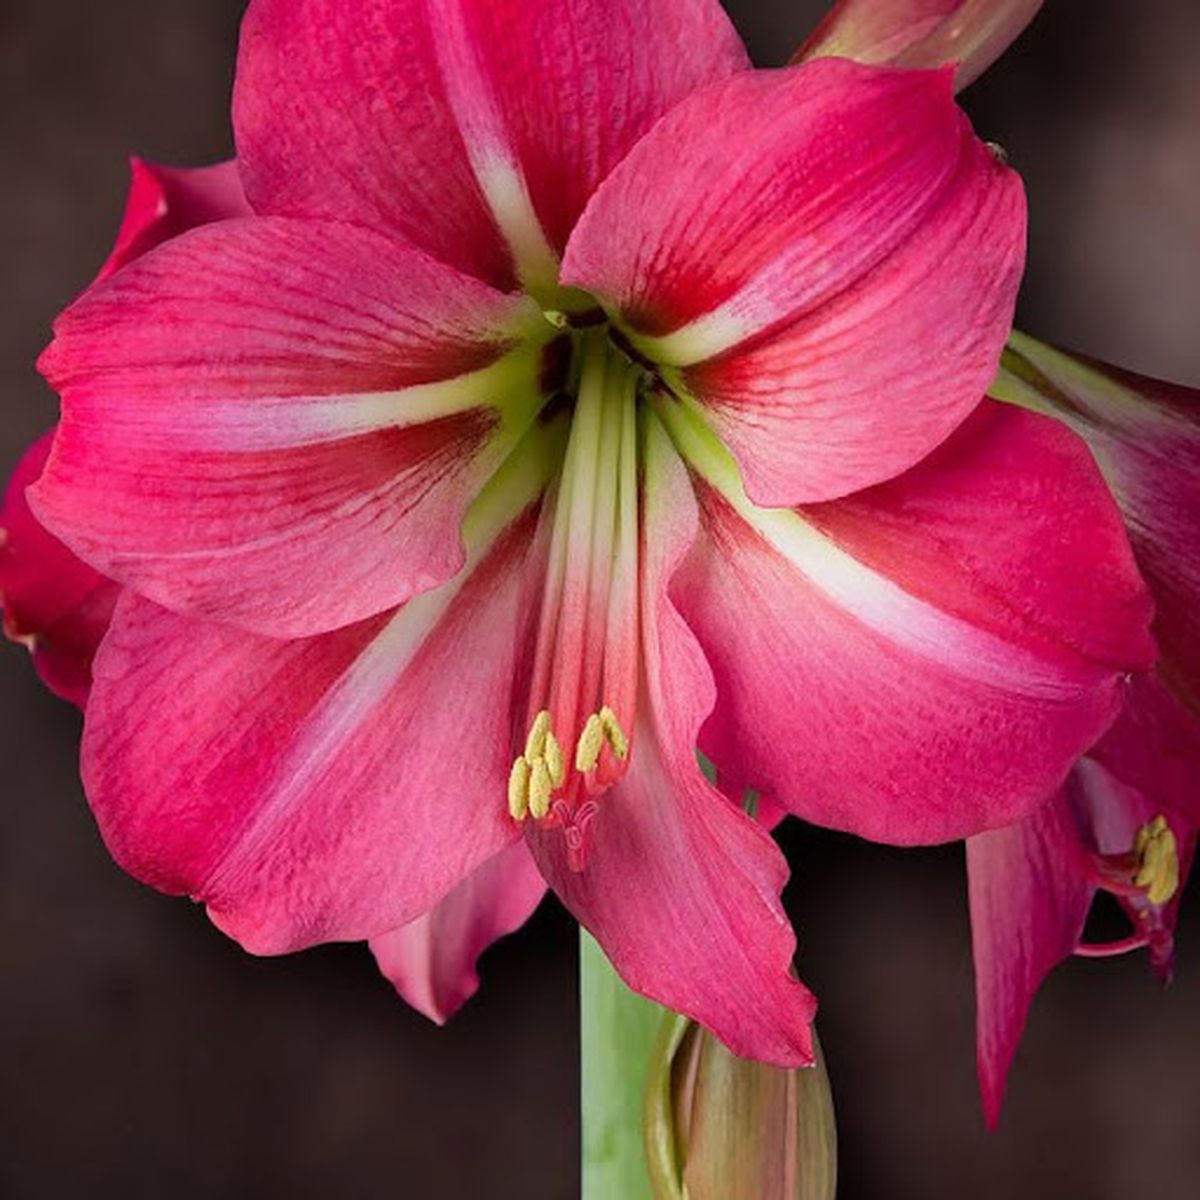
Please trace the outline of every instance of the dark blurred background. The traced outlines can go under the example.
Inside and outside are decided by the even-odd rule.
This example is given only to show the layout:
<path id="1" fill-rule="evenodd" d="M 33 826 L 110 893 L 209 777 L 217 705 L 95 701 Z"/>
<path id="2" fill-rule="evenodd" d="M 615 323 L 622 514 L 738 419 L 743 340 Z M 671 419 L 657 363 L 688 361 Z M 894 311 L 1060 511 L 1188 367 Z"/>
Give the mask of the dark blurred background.
<path id="1" fill-rule="evenodd" d="M 76 777 L 77 715 L 44 693 L 19 647 L 0 649 L 0 1196 L 28 1200 L 80 1197 L 364 1198 L 567 1200 L 577 1194 L 575 930 L 553 903 L 484 961 L 485 990 L 448 1029 L 439 1031 L 396 1001 L 361 948 L 332 947 L 277 961 L 253 960 L 209 927 L 201 912 L 136 885 L 110 864 L 90 821 Z M 903 854 L 795 828 L 784 834 L 796 874 L 788 898 L 802 935 L 801 971 L 822 997 L 822 1029 L 839 1105 L 844 1200 L 1107 1200 L 1200 1195 L 1200 922 L 1185 911 L 1178 982 L 1162 994 L 1137 959 L 1073 963 L 1053 976 L 1037 1002 L 998 1135 L 984 1134 L 975 1096 L 972 987 L 960 848 Z M 964 99 L 984 137 L 1002 143 L 1028 183 L 1032 215 L 1030 262 L 1020 321 L 1038 335 L 1144 371 L 1200 385 L 1200 5 L 1194 0 L 1050 0 L 1034 27 Z M 0 0 L 0 232 L 5 278 L 0 304 L 0 467 L 6 472 L 56 410 L 33 368 L 51 319 L 101 262 L 120 218 L 129 152 L 180 165 L 216 160 L 230 154 L 227 107 L 241 2 L 226 0 Z M 730 0 L 759 63 L 782 62 L 823 8 L 816 0 Z"/>

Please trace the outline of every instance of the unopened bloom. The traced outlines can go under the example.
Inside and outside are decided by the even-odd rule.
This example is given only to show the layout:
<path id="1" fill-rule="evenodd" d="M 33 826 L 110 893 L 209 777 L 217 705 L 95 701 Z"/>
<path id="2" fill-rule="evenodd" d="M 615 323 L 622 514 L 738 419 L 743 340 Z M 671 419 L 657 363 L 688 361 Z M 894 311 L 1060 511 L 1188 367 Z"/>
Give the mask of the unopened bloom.
<path id="1" fill-rule="evenodd" d="M 955 64 L 956 87 L 963 88 L 984 72 L 1037 14 L 1044 0 L 838 0 L 794 57 L 796 62 L 819 56 L 847 57 L 861 62 L 920 68 Z"/>
<path id="2" fill-rule="evenodd" d="M 815 1044 L 815 1062 L 810 1068 L 785 1068 L 738 1058 L 709 1033 L 692 1023 L 668 1014 L 649 1065 L 644 1114 L 645 1149 L 655 1200 L 832 1200 L 836 1192 L 837 1166 L 836 1124 L 830 1082 L 820 1047 Z"/>
<path id="3" fill-rule="evenodd" d="M 1171 976 L 1180 888 L 1193 859 L 1200 817 L 1200 582 L 1200 394 L 1059 351 L 1015 332 L 991 392 L 1006 401 L 1058 418 L 1088 443 L 1125 517 L 1136 557 L 1157 603 L 1154 629 L 1162 654 L 1155 671 L 1133 681 L 1122 716 L 1076 768 L 1052 801 L 1014 826 L 969 838 L 967 855 L 977 983 L 979 1072 L 987 1120 L 996 1123 L 1009 1070 L 1034 994 L 1049 970 L 1074 953 L 1091 956 L 1146 949 L 1151 969 L 1164 981 Z M 1100 889 L 1114 895 L 1130 919 L 1131 934 L 1108 946 L 1082 942 L 1087 913 Z"/>
<path id="4" fill-rule="evenodd" d="M 126 587 L 95 665 L 83 754 L 88 794 L 113 854 L 141 879 L 204 900 L 218 925 L 259 953 L 383 935 L 418 921 L 497 855 L 529 855 L 635 988 L 703 1022 L 737 1051 L 789 1065 L 808 1058 L 812 998 L 788 973 L 795 942 L 777 900 L 787 869 L 771 838 L 699 773 L 697 741 L 736 788 L 750 783 L 807 818 L 894 842 L 945 840 L 1018 818 L 1050 790 L 1118 712 L 1123 673 L 1152 661 L 1147 602 L 1116 512 L 1081 442 L 1047 419 L 980 401 L 1007 331 L 1023 255 L 1024 206 L 1017 178 L 976 138 L 952 100 L 950 74 L 876 70 L 829 59 L 782 72 L 753 72 L 720 9 L 702 0 L 655 6 L 575 0 L 509 4 L 254 0 L 245 21 L 235 107 L 240 175 L 253 216 L 192 229 L 115 272 L 63 315 L 42 365 L 63 396 L 63 421 L 32 503 L 39 517 L 89 564 Z M 463 946 L 487 937 L 468 922 L 453 926 Z"/>

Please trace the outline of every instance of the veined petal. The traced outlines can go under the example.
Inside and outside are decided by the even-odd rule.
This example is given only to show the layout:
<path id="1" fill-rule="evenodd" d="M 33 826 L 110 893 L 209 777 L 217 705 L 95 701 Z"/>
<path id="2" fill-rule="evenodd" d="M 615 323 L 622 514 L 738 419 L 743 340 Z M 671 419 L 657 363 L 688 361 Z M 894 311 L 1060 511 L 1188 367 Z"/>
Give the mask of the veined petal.
<path id="1" fill-rule="evenodd" d="M 835 56 L 863 62 L 926 69 L 955 63 L 955 85 L 960 90 L 984 72 L 1013 42 L 1039 11 L 1044 0 L 838 0 L 794 58 L 797 62 L 816 57 Z"/>
<path id="2" fill-rule="evenodd" d="M 3 611 L 4 634 L 29 646 L 38 673 L 50 691 L 82 708 L 90 686 L 92 658 L 105 633 L 120 587 L 88 567 L 40 524 L 30 511 L 24 495 L 28 486 L 40 478 L 55 435 L 52 431 L 34 443 L 21 460 L 10 479 L 0 511 L 0 607 Z"/>
<path id="3" fill-rule="evenodd" d="M 235 130 L 248 192 L 257 212 L 350 219 L 400 233 L 448 263 L 507 288 L 518 274 L 528 286 L 553 287 L 558 254 L 591 192 L 656 120 L 688 92 L 748 65 L 744 50 L 716 0 L 675 0 L 650 6 L 635 0 L 417 0 L 253 0 L 243 27 L 235 100 Z M 368 98 L 360 105 L 345 103 L 349 94 Z"/>
<path id="4" fill-rule="evenodd" d="M 1066 423 L 1088 443 L 1124 515 L 1139 565 L 1156 601 L 1155 631 L 1162 653 L 1161 675 L 1196 716 L 1200 718 L 1200 391 L 1143 377 L 1082 357 L 1070 355 L 1014 331 L 1000 373 L 990 390 L 995 397 L 1052 415 Z"/>
<path id="5" fill-rule="evenodd" d="M 681 104 L 646 137 L 598 191 L 570 241 L 563 281 L 594 291 L 619 316 L 642 355 L 675 370 L 672 381 L 698 399 L 736 455 L 754 501 L 775 506 L 829 498 L 892 477 L 937 445 L 974 408 L 991 378 L 1008 331 L 1024 256 L 1025 207 L 1020 181 L 984 147 L 951 97 L 948 74 L 874 70 L 835 59 L 788 70 L 740 75 Z"/>
<path id="6" fill-rule="evenodd" d="M 684 470 L 653 418 L 647 429 L 642 591 L 644 687 L 627 773 L 603 798 L 588 829 L 588 853 L 582 870 L 573 869 L 561 831 L 529 828 L 529 842 L 542 871 L 565 903 L 594 936 L 630 987 L 702 1023 L 738 1054 L 790 1066 L 812 1061 L 810 1026 L 816 1001 L 788 972 L 796 941 L 778 899 L 787 877 L 786 861 L 768 834 L 704 779 L 694 753 L 697 729 L 714 701 L 712 678 L 699 648 L 667 596 L 667 584 L 696 533 L 696 509 Z"/>
<path id="7" fill-rule="evenodd" d="M 529 453 L 515 455 L 468 518 L 469 565 L 454 580 L 392 612 L 315 638 L 282 641 L 173 614 L 129 592 L 121 601 L 96 663 L 83 747 L 83 780 L 106 842 L 120 865 L 148 884 L 202 900 L 216 923 L 254 953 L 280 953 L 325 940 L 355 940 L 381 935 L 424 914 L 470 873 L 519 836 L 503 805 L 514 725 L 512 682 L 530 635 L 520 603 L 528 548 L 537 519 L 537 498 L 561 451 L 561 430 L 551 427 L 535 434 Z"/>
<path id="8" fill-rule="evenodd" d="M 495 940 L 518 929 L 531 916 L 545 894 L 546 884 L 523 842 L 516 842 L 482 864 L 431 910 L 407 924 L 371 940 L 370 946 L 380 969 L 407 1002 L 437 1024 L 443 1024 L 480 988 L 476 960 Z"/>
<path id="9" fill-rule="evenodd" d="M 63 398 L 63 419 L 45 475 L 29 495 L 39 518 L 89 563 L 167 608 L 280 636 L 304 636 L 368 617 L 450 577 L 464 561 L 459 529 L 465 508 L 542 403 L 538 343 L 513 350 L 532 331 L 549 330 L 531 301 L 502 295 L 396 242 L 348 225 L 253 218 L 210 226 L 170 241 L 92 290 L 60 318 L 41 367 Z"/>
<path id="10" fill-rule="evenodd" d="M 717 441 L 678 405 L 662 411 L 697 478 L 704 534 L 673 586 L 681 612 L 701 641 L 716 676 L 719 703 L 699 742 L 731 786 L 754 786 L 810 821 L 903 845 L 948 840 L 1014 821 L 1057 788 L 1074 760 L 1107 728 L 1121 706 L 1123 674 L 1153 662 L 1149 603 L 1114 506 L 1082 443 L 1055 423 L 988 404 L 925 461 L 900 478 L 840 501 L 789 511 L 759 509 L 748 500 Z"/>
<path id="11" fill-rule="evenodd" d="M 1066 788 L 1046 804 L 1012 826 L 979 834 L 967 840 L 967 861 L 977 1009 L 977 1063 L 985 1115 L 990 1128 L 998 1122 L 1007 1076 L 1036 991 L 1050 970 L 1075 952 L 1095 890 L 1083 863 L 1081 835 Z"/>
<path id="12" fill-rule="evenodd" d="M 133 157 L 130 161 L 131 179 L 121 226 L 112 250 L 97 276 L 97 281 L 105 279 L 121 267 L 158 245 L 192 228 L 220 220 L 252 216 L 242 188 L 236 162 L 230 160 L 206 167 L 174 168 L 152 163 Z"/>

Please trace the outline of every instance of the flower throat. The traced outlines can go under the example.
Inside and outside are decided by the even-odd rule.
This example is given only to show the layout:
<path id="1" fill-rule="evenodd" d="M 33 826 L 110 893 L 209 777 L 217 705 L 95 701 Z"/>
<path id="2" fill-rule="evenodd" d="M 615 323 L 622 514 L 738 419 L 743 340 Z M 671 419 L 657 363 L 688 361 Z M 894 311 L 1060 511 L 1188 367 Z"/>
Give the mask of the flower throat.
<path id="1" fill-rule="evenodd" d="M 629 764 L 636 716 L 640 653 L 639 602 L 638 393 L 646 372 L 611 341 L 606 328 L 596 327 L 571 335 L 575 349 L 568 369 L 568 388 L 575 396 L 570 434 L 560 473 L 547 495 L 537 539 L 547 565 L 536 620 L 536 641 L 526 714 L 523 746 L 513 759 L 508 788 L 508 810 L 515 820 L 533 819 L 545 827 L 563 830 L 572 868 L 583 868 L 588 826 L 598 811 L 597 799 L 622 777 Z"/>

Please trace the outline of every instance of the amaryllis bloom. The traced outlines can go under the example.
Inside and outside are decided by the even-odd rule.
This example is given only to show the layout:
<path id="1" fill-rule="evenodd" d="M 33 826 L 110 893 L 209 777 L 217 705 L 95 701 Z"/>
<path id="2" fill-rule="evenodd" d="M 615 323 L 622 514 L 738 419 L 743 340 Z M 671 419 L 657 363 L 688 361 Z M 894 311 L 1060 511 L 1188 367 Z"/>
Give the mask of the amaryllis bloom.
<path id="1" fill-rule="evenodd" d="M 700 773 L 697 743 L 716 761 L 733 795 L 748 783 L 807 819 L 900 843 L 951 839 L 1017 819 L 1053 790 L 1119 711 L 1125 674 L 1153 662 L 1148 602 L 1113 502 L 1083 443 L 1052 420 L 981 400 L 1008 330 L 1023 253 L 1024 207 L 1019 181 L 975 135 L 953 101 L 951 72 L 904 72 L 824 59 L 781 72 L 754 72 L 721 9 L 706 0 L 415 3 L 254 0 L 244 26 L 234 110 L 240 177 L 253 215 L 197 227 L 125 265 L 64 313 L 42 367 L 63 398 L 63 419 L 31 503 L 38 517 L 89 565 L 126 588 L 95 662 L 83 750 L 84 782 L 107 843 L 124 867 L 157 887 L 201 899 L 218 925 L 259 954 L 410 929 L 502 855 L 536 868 L 601 943 L 630 986 L 709 1026 L 737 1052 L 789 1065 L 809 1058 L 812 996 L 788 973 L 795 942 L 778 900 L 787 867 L 769 835 Z M 427 941 L 475 947 L 496 931 L 473 924 L 479 898 L 466 898 Z M 404 972 L 410 950 L 376 942 L 379 957 Z"/>
<path id="2" fill-rule="evenodd" d="M 862 62 L 920 68 L 949 64 L 956 66 L 956 87 L 966 87 L 995 61 L 1038 12 L 1044 0 L 836 0 L 833 6 L 795 56 L 795 62 L 818 56 L 840 56 Z"/>
<path id="3" fill-rule="evenodd" d="M 1157 605 L 1154 630 L 1163 653 L 1155 671 L 1133 682 L 1122 717 L 1081 762 L 1051 803 L 1012 827 L 969 838 L 967 855 L 978 996 L 978 1060 L 986 1117 L 996 1123 L 1008 1072 L 1035 992 L 1050 969 L 1073 954 L 1096 956 L 1146 948 L 1151 969 L 1164 981 L 1171 975 L 1180 887 L 1193 860 L 1200 817 L 1200 579 L 1200 393 L 1068 355 L 1017 332 L 991 391 L 1009 402 L 1055 416 L 1087 440 L 1127 521 L 1131 542 Z M 1131 921 L 1130 935 L 1106 946 L 1084 943 L 1084 927 L 1093 898 L 1101 888 L 1116 897 Z"/>

